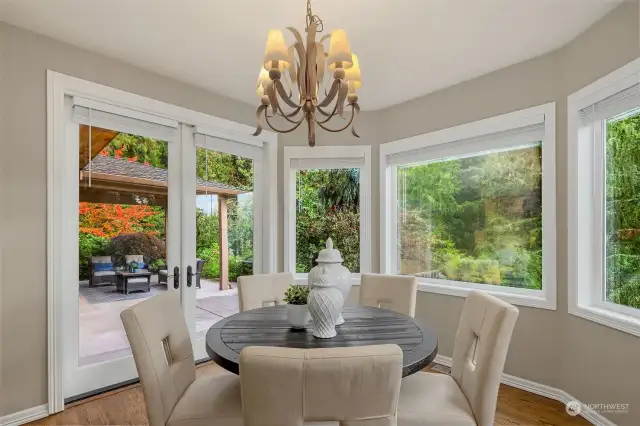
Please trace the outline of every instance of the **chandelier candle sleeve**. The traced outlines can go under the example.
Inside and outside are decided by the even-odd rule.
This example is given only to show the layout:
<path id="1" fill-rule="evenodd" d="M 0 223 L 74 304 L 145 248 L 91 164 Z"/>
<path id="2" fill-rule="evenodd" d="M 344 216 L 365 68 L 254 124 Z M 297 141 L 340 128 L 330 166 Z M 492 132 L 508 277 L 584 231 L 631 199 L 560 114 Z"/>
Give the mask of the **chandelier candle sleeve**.
<path id="1" fill-rule="evenodd" d="M 268 34 L 263 63 L 256 86 L 256 94 L 262 99 L 256 112 L 257 128 L 254 136 L 259 135 L 263 128 L 262 121 L 263 117 L 269 128 L 279 133 L 288 133 L 294 131 L 306 120 L 308 132 L 308 142 L 311 147 L 315 145 L 315 125 L 329 132 L 341 132 L 351 127 L 352 136 L 359 137 L 355 129 L 355 122 L 360 111 L 356 90 L 362 86 L 362 78 L 357 56 L 351 52 L 346 32 L 342 29 L 337 29 L 316 41 L 316 33 L 323 31 L 323 21 L 316 15 L 312 14 L 310 0 L 307 0 L 306 35 L 306 44 L 300 33 L 292 27 L 287 28 L 293 35 L 295 42 L 287 47 L 281 30 L 271 29 Z M 329 127 L 328 123 L 336 116 L 342 117 L 338 128 Z M 331 77 L 326 87 L 323 87 L 326 69 Z M 329 39 L 329 49 L 327 55 L 324 43 Z M 345 117 L 345 107 L 351 113 Z M 282 124 L 273 123 L 277 118 Z M 319 99 L 320 94 L 324 94 L 324 99 Z"/>

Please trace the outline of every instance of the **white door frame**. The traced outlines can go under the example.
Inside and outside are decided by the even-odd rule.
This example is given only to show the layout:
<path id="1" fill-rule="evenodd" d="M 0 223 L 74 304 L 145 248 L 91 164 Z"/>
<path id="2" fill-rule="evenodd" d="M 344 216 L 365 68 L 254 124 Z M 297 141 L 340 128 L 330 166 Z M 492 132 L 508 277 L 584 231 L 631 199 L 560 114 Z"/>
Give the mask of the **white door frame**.
<path id="1" fill-rule="evenodd" d="M 209 133 L 222 139 L 262 146 L 265 154 L 265 169 L 263 185 L 263 208 L 264 222 L 270 225 L 263 227 L 264 248 L 263 253 L 263 272 L 277 271 L 277 134 L 265 131 L 258 137 L 250 136 L 253 131 L 252 127 L 105 86 L 48 70 L 47 75 L 47 280 L 48 358 L 48 410 L 50 415 L 64 409 L 63 323 L 62 319 L 63 283 L 61 261 L 65 248 L 60 237 L 65 227 L 63 201 L 68 195 L 65 186 L 65 164 L 68 116 L 65 106 L 65 96 L 77 96 L 177 121 L 185 125 L 207 128 Z M 183 281 L 186 274 L 181 274 Z"/>

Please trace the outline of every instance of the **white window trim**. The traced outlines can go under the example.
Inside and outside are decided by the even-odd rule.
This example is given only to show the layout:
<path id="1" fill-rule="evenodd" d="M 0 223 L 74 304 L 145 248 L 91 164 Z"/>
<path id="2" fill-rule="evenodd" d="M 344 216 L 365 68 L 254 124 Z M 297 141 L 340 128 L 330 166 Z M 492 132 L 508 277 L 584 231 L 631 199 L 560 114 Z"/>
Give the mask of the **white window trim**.
<path id="1" fill-rule="evenodd" d="M 569 96 L 567 108 L 568 126 L 568 158 L 567 162 L 568 178 L 568 257 L 569 263 L 568 280 L 568 309 L 569 313 L 588 320 L 635 335 L 640 337 L 640 310 L 603 301 L 604 281 L 603 216 L 604 192 L 603 158 L 599 162 L 595 155 L 595 150 L 602 147 L 603 139 L 604 121 L 596 121 L 593 126 L 585 126 L 580 118 L 580 110 L 630 87 L 640 82 L 640 59 L 637 59 Z"/>
<path id="2" fill-rule="evenodd" d="M 67 159 L 66 154 L 67 111 L 65 98 L 78 97 L 85 100 L 113 106 L 112 112 L 127 110 L 135 111 L 131 116 L 149 119 L 165 124 L 175 122 L 207 130 L 207 134 L 218 138 L 262 145 L 264 149 L 265 158 L 264 183 L 265 193 L 272 194 L 264 199 L 263 214 L 263 237 L 269 244 L 268 250 L 265 243 L 263 272 L 277 272 L 277 224 L 277 164 L 278 142 L 277 134 L 265 130 L 257 137 L 249 136 L 254 130 L 249 126 L 95 83 L 48 70 L 47 75 L 47 270 L 47 305 L 48 399 L 47 408 L 49 415 L 64 410 L 63 337 L 64 324 L 63 317 L 63 277 L 65 249 L 57 235 L 69 220 L 61 213 L 63 197 L 67 195 L 62 183 L 65 171 L 74 169 L 78 164 L 66 168 L 57 166 Z"/>
<path id="3" fill-rule="evenodd" d="M 418 290 L 427 292 L 464 297 L 472 290 L 481 290 L 492 294 L 510 303 L 517 305 L 556 310 L 556 278 L 555 157 L 555 103 L 551 103 L 502 115 L 384 144 L 380 148 L 380 221 L 381 273 L 397 274 L 395 264 L 395 248 L 397 244 L 395 207 L 397 203 L 397 166 L 389 164 L 388 157 L 393 154 L 468 139 L 544 122 L 544 131 L 542 157 L 543 176 L 542 181 L 543 238 L 543 290 L 534 290 L 424 278 L 419 279 Z"/>
<path id="4" fill-rule="evenodd" d="M 371 272 L 371 147 L 367 145 L 351 146 L 294 147 L 284 147 L 284 271 L 294 273 L 297 284 L 307 284 L 308 278 L 308 273 L 296 273 L 296 180 L 296 169 L 291 168 L 291 161 L 295 159 L 364 159 L 364 164 L 360 169 L 360 269 L 361 273 Z M 354 285 L 360 285 L 360 274 L 353 274 L 352 279 Z M 339 242 L 336 248 L 340 249 Z"/>

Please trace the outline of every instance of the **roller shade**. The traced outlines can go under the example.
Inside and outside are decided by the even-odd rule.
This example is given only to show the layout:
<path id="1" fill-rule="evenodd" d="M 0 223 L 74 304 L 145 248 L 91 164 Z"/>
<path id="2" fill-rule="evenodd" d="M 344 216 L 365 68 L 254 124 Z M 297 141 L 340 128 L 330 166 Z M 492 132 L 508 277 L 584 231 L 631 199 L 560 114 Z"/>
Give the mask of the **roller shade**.
<path id="1" fill-rule="evenodd" d="M 259 161 L 262 157 L 262 148 L 256 145 L 235 141 L 220 138 L 200 133 L 196 133 L 195 136 L 196 146 L 206 148 L 210 150 L 227 153 L 240 157 L 250 159 L 254 161 Z"/>
<path id="2" fill-rule="evenodd" d="M 74 97 L 73 116 L 74 121 L 79 123 L 116 131 L 148 137 L 164 141 L 175 141 L 178 137 L 178 122 L 172 120 L 146 113 L 86 99 Z"/>
<path id="3" fill-rule="evenodd" d="M 402 165 L 440 160 L 447 158 L 458 158 L 491 151 L 498 151 L 505 150 L 537 143 L 543 140 L 544 136 L 545 123 L 539 123 L 505 131 L 424 147 L 417 149 L 395 153 L 387 156 L 387 163 L 391 165 Z"/>
<path id="4" fill-rule="evenodd" d="M 355 158 L 291 158 L 290 168 L 296 170 L 321 169 L 341 169 L 360 168 L 364 167 L 365 163 L 364 157 L 359 157 Z"/>
<path id="5" fill-rule="evenodd" d="M 597 121 L 612 118 L 631 110 L 640 107 L 640 84 L 636 84 L 617 93 L 599 101 L 580 110 L 580 116 L 583 123 L 588 124 Z"/>

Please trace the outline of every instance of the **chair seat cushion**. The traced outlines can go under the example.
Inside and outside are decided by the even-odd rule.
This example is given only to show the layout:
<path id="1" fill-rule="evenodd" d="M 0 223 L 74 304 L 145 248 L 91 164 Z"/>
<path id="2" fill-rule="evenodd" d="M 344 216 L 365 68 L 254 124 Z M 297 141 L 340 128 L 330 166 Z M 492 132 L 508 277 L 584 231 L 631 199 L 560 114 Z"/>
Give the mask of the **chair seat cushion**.
<path id="1" fill-rule="evenodd" d="M 150 281 L 146 278 L 139 277 L 141 278 L 130 278 L 126 281 L 130 284 L 145 284 L 149 282 Z"/>
<path id="2" fill-rule="evenodd" d="M 428 425 L 441 426 L 477 426 L 470 405 L 455 380 L 450 375 L 431 373 L 417 373 L 403 379 L 401 387 L 398 409 L 398 426 L 424 426 Z"/>
<path id="3" fill-rule="evenodd" d="M 239 376 L 224 372 L 216 372 L 216 373 L 197 378 L 187 389 L 176 405 L 167 422 L 167 426 L 208 426 L 212 425 L 221 426 L 243 426 L 242 408 Z"/>
<path id="4" fill-rule="evenodd" d="M 104 276 L 114 276 L 117 274 L 113 271 L 97 271 L 99 272 L 94 272 L 93 275 L 97 277 Z"/>

